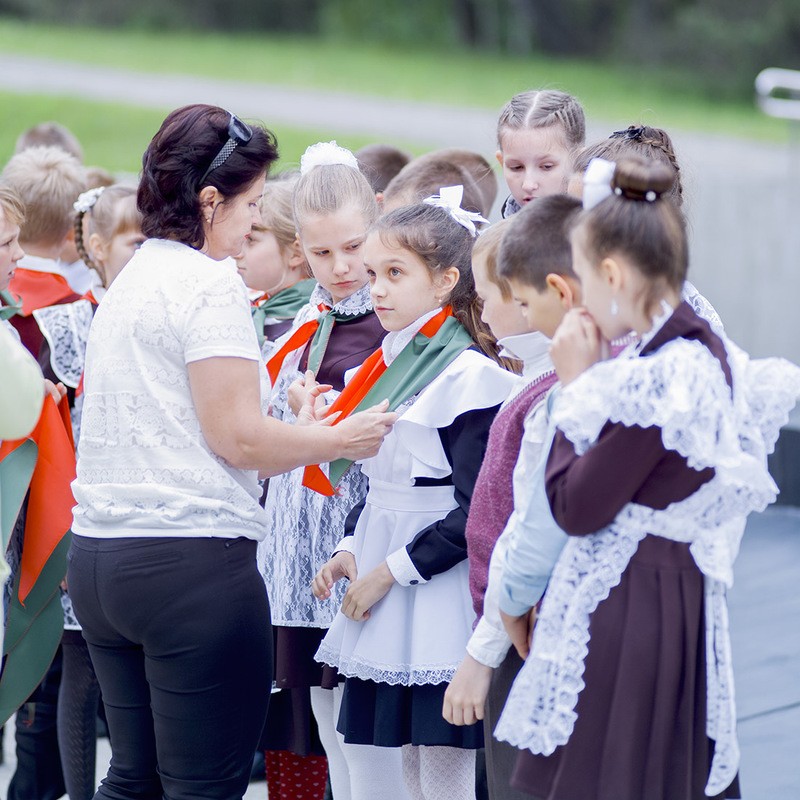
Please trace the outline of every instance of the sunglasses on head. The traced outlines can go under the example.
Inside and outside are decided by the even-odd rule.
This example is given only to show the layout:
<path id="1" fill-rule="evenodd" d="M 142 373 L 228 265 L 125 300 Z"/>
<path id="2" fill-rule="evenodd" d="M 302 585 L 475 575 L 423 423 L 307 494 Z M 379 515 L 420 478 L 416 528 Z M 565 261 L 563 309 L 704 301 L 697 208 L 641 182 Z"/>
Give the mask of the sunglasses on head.
<path id="1" fill-rule="evenodd" d="M 237 117 L 231 113 L 227 131 L 229 138 L 212 161 L 200 180 L 198 184 L 202 187 L 207 178 L 211 173 L 222 165 L 230 156 L 239 144 L 247 144 L 253 136 L 253 132 L 251 128 Z"/>

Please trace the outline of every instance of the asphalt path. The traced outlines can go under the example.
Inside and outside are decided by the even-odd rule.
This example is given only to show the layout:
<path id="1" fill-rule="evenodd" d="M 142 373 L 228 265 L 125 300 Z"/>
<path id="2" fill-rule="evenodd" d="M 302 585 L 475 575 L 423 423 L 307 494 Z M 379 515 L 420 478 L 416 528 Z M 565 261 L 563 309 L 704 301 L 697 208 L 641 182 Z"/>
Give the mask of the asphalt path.
<path id="1" fill-rule="evenodd" d="M 736 131 L 721 131 L 714 135 L 672 131 L 684 183 L 692 249 L 691 278 L 718 309 L 732 337 L 755 356 L 782 355 L 800 363 L 800 327 L 797 322 L 796 299 L 800 294 L 800 223 L 800 135 L 793 137 L 794 145 L 752 142 L 735 137 Z M 280 125 L 370 137 L 383 142 L 415 142 L 432 148 L 448 146 L 474 149 L 492 160 L 495 149 L 496 110 L 390 99 L 382 97 L 171 74 L 165 75 L 0 53 L 0 89 L 13 92 L 59 95 L 105 102 L 118 102 L 166 111 L 186 103 L 209 102 L 233 109 L 241 116 L 263 120 L 268 125 Z M 640 119 L 589 120 L 588 141 L 604 138 L 612 131 L 642 120 L 658 125 L 657 109 L 642 108 Z"/>

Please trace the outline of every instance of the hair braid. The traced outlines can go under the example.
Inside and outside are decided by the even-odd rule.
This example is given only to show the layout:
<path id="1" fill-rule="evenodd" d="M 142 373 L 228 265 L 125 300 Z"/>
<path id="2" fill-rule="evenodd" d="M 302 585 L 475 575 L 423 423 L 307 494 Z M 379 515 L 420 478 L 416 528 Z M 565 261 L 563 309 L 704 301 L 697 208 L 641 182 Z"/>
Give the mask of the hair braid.
<path id="1" fill-rule="evenodd" d="M 657 135 L 646 135 L 651 131 L 655 130 L 651 128 L 647 127 L 643 129 L 645 134 L 641 137 L 641 143 L 652 147 L 659 150 L 664 154 L 675 171 L 675 191 L 679 197 L 683 198 L 683 190 L 680 167 L 674 150 L 669 143 L 665 142 L 662 138 Z"/>
<path id="2" fill-rule="evenodd" d="M 82 211 L 78 211 L 75 216 L 74 220 L 75 242 L 76 249 L 81 259 L 88 268 L 98 271 L 98 267 L 92 260 L 85 246 L 84 239 L 83 223 L 86 212 Z"/>

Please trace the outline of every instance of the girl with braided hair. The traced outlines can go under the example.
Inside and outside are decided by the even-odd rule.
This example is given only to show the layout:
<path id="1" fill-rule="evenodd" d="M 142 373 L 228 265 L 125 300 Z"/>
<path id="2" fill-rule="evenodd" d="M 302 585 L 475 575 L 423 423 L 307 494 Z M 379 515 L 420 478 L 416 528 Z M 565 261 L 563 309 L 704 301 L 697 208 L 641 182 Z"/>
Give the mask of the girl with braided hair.
<path id="1" fill-rule="evenodd" d="M 549 90 L 530 90 L 515 95 L 501 110 L 497 128 L 497 158 L 511 193 L 503 205 L 502 214 L 504 218 L 513 215 L 534 198 L 561 193 L 566 190 L 572 152 L 585 144 L 585 118 L 582 106 L 576 98 L 564 92 Z"/>
<path id="2" fill-rule="evenodd" d="M 91 322 L 104 293 L 128 262 L 144 239 L 141 230 L 141 215 L 136 206 L 136 188 L 118 184 L 107 187 L 99 187 L 83 193 L 74 204 L 75 214 L 74 224 L 76 249 L 86 266 L 97 273 L 99 282 L 77 301 L 38 309 L 33 312 L 45 339 L 39 354 L 46 376 L 64 383 L 68 388 L 76 448 L 79 440 L 82 403 L 82 383 L 86 348 Z M 62 605 L 64 613 L 63 668 L 58 697 L 57 730 L 65 784 L 71 800 L 89 800 L 95 793 L 96 723 L 100 690 L 84 638 L 67 591 L 62 589 Z"/>
<path id="3" fill-rule="evenodd" d="M 613 132 L 608 138 L 587 146 L 573 155 L 571 177 L 569 181 L 569 193 L 580 197 L 583 191 L 585 173 L 590 162 L 594 159 L 601 159 L 615 163 L 630 157 L 643 158 L 649 162 L 663 165 L 674 177 L 667 195 L 679 213 L 683 215 L 684 188 L 681 177 L 682 172 L 671 137 L 664 129 L 646 125 L 632 124 L 626 128 Z M 683 285 L 682 296 L 700 316 L 707 320 L 717 333 L 723 333 L 724 327 L 721 318 L 712 304 L 688 279 Z"/>

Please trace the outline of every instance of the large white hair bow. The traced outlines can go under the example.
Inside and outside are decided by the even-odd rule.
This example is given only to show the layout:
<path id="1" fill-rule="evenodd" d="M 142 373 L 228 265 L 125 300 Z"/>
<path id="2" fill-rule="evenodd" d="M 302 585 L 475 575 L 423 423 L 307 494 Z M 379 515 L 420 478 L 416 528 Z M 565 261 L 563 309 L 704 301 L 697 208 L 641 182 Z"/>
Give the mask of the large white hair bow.
<path id="1" fill-rule="evenodd" d="M 92 209 L 103 192 L 105 187 L 101 186 L 86 191 L 80 194 L 76 201 L 73 204 L 74 211 L 85 214 Z"/>
<path id="2" fill-rule="evenodd" d="M 478 213 L 467 211 L 461 207 L 463 195 L 463 185 L 441 187 L 438 194 L 422 200 L 426 204 L 443 208 L 449 213 L 453 220 L 468 230 L 473 237 L 477 237 L 478 233 L 475 223 L 488 223 L 488 220 Z"/>
<path id="3" fill-rule="evenodd" d="M 616 167 L 616 163 L 600 158 L 593 158 L 589 163 L 584 173 L 583 182 L 582 202 L 584 210 L 590 210 L 613 194 L 612 183 Z"/>
<path id="4" fill-rule="evenodd" d="M 358 171 L 359 167 L 357 160 L 351 151 L 337 145 L 335 141 L 317 143 L 308 147 L 300 159 L 300 174 L 305 176 L 313 167 L 328 165 L 346 165 Z"/>

